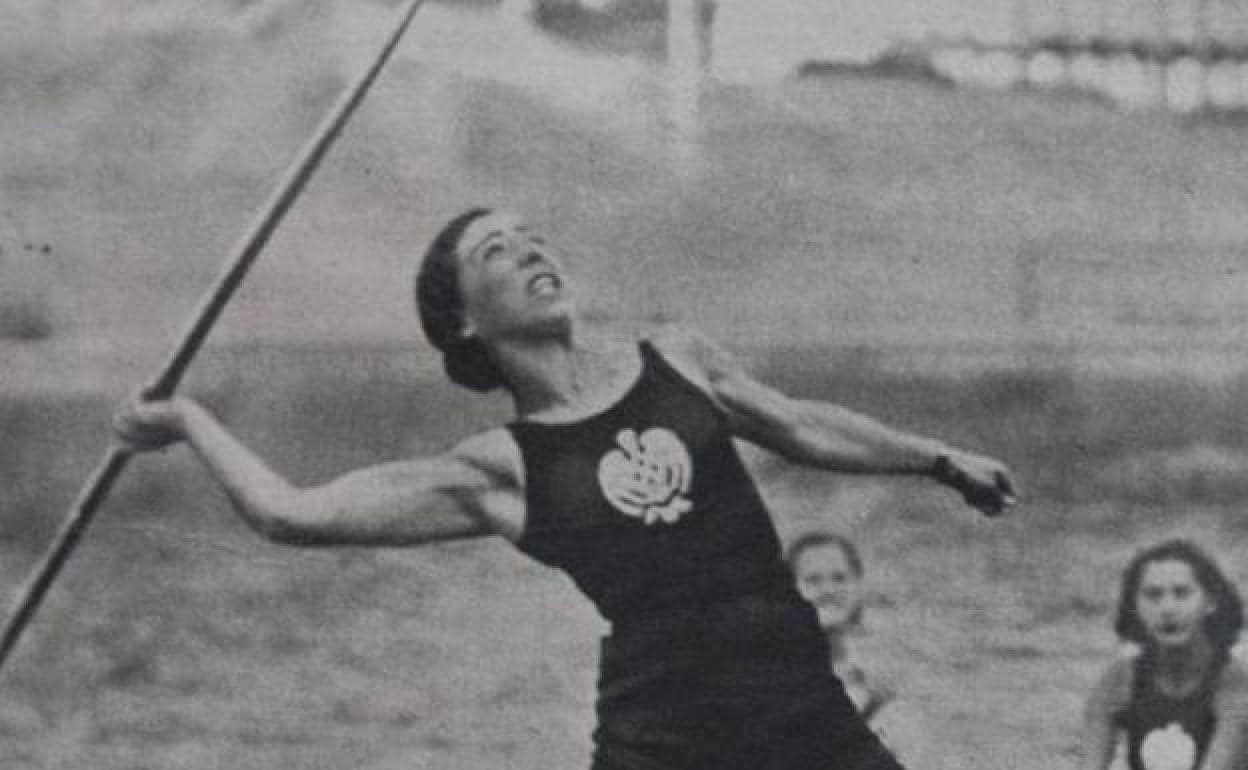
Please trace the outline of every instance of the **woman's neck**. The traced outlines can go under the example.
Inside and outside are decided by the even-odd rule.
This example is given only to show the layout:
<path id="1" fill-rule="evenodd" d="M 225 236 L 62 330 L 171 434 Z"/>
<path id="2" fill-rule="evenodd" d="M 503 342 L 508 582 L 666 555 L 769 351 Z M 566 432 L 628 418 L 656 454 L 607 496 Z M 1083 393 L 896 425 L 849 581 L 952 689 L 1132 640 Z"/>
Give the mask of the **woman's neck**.
<path id="1" fill-rule="evenodd" d="M 599 401 L 608 400 L 614 395 L 623 370 L 627 368 L 625 362 L 600 340 L 586 342 L 569 336 L 506 341 L 495 346 L 492 352 L 504 372 L 519 415 L 523 416 L 552 413 L 574 413 L 599 406 Z"/>
<path id="2" fill-rule="evenodd" d="M 845 660 L 848 655 L 847 645 L 843 629 L 833 628 L 825 628 L 824 631 L 830 647 L 831 661 L 836 662 Z"/>
<path id="3" fill-rule="evenodd" d="M 1214 649 L 1206 637 L 1202 634 L 1188 644 L 1172 648 L 1158 648 L 1153 651 L 1153 676 L 1158 688 L 1162 693 L 1173 696 L 1183 696 L 1191 693 L 1205 680 L 1215 662 Z"/>

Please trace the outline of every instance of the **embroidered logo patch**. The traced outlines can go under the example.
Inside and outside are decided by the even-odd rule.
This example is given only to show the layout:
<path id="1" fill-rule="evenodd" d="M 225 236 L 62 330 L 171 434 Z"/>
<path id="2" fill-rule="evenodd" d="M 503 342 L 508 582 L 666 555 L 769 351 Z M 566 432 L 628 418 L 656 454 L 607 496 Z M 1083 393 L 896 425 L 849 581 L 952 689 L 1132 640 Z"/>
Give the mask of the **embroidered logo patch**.
<path id="1" fill-rule="evenodd" d="M 616 509 L 629 516 L 642 519 L 647 525 L 658 522 L 673 523 L 693 507 L 687 496 L 691 487 L 692 465 L 688 450 L 676 434 L 666 428 L 649 428 L 640 434 L 631 429 L 622 430 L 616 436 L 617 447 L 604 454 L 598 466 L 598 480 L 604 496 Z"/>

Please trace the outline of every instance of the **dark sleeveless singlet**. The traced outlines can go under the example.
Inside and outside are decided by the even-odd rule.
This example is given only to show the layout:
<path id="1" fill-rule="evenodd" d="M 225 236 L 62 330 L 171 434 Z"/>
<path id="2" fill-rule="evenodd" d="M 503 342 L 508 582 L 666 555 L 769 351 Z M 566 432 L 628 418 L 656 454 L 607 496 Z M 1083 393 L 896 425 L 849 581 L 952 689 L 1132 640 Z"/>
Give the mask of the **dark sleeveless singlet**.
<path id="1" fill-rule="evenodd" d="M 527 519 L 518 547 L 532 558 L 566 572 L 611 625 L 600 662 L 595 768 L 684 768 L 820 770 L 829 766 L 899 768 L 864 724 L 828 666 L 828 647 L 814 611 L 797 593 L 767 509 L 739 457 L 724 416 L 705 393 L 675 370 L 649 342 L 642 342 L 642 374 L 622 399 L 601 413 L 576 422 L 553 424 L 518 421 L 508 425 L 521 451 L 525 468 Z"/>
<path id="2" fill-rule="evenodd" d="M 1148 756 L 1151 751 L 1187 753 L 1184 745 L 1192 750 L 1191 770 L 1199 767 L 1214 732 L 1215 720 L 1214 700 L 1216 685 L 1224 666 L 1215 666 L 1202 683 L 1190 694 L 1176 698 L 1158 691 L 1149 670 L 1150 663 L 1144 654 L 1133 663 L 1133 677 L 1130 702 L 1115 715 L 1115 725 L 1125 733 L 1128 765 L 1131 770 L 1150 770 Z"/>

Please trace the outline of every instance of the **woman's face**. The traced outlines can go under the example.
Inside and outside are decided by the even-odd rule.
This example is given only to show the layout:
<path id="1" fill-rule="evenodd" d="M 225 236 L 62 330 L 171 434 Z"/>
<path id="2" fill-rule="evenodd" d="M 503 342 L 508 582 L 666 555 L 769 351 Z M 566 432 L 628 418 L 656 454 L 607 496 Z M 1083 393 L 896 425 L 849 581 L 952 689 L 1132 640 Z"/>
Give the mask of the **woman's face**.
<path id="1" fill-rule="evenodd" d="M 1150 640 L 1159 647 L 1172 648 L 1188 645 L 1205 636 L 1205 621 L 1215 610 L 1212 599 L 1197 580 L 1192 568 L 1187 562 L 1177 559 L 1164 559 L 1145 564 L 1135 598 L 1137 614 Z"/>
<path id="2" fill-rule="evenodd" d="M 541 333 L 553 324 L 565 324 L 572 314 L 571 289 L 560 263 L 542 237 L 521 219 L 507 212 L 494 212 L 474 220 L 465 231 L 458 246 L 460 292 L 464 303 L 468 323 L 465 333 L 477 335 L 486 340 Z"/>
<path id="3" fill-rule="evenodd" d="M 843 549 L 837 544 L 825 544 L 809 547 L 799 554 L 795 567 L 795 575 L 799 591 L 803 597 L 815 607 L 821 624 L 826 630 L 841 630 L 852 625 L 861 608 L 861 579 L 854 571 Z"/>

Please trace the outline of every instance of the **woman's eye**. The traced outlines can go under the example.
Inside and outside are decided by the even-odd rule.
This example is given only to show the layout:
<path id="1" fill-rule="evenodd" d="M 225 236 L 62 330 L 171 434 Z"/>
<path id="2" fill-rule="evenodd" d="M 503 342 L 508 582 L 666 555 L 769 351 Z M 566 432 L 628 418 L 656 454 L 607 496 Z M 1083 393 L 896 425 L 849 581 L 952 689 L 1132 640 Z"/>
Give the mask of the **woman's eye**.
<path id="1" fill-rule="evenodd" d="M 489 260 L 500 255 L 503 251 L 503 247 L 499 244 L 494 244 L 486 248 L 483 254 L 483 259 Z"/>

